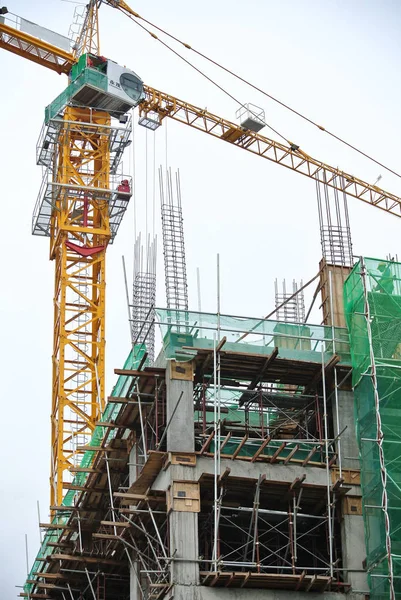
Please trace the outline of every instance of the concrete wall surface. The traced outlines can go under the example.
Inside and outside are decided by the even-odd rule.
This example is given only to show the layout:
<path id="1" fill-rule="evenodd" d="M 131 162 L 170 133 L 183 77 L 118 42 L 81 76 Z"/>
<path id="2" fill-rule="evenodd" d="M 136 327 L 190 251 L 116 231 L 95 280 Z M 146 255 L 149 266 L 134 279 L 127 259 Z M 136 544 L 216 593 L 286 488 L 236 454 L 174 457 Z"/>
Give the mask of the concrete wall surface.
<path id="1" fill-rule="evenodd" d="M 346 594 L 329 592 L 325 593 L 301 592 L 286 590 L 252 589 L 228 588 L 213 588 L 205 586 L 185 586 L 175 585 L 172 591 L 170 598 L 174 597 L 174 600 L 364 600 L 366 594 L 352 593 Z"/>

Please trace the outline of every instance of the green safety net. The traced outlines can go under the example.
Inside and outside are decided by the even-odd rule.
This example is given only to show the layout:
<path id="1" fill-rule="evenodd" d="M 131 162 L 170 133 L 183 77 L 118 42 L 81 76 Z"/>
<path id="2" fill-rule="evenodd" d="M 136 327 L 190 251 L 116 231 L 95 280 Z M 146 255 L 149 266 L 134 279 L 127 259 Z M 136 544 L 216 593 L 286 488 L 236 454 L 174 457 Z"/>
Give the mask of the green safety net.
<path id="1" fill-rule="evenodd" d="M 190 361 L 196 353 L 196 349 L 213 349 L 216 339 L 228 338 L 223 349 L 243 352 L 268 355 L 278 346 L 280 358 L 322 363 L 322 351 L 325 362 L 333 355 L 333 350 L 340 355 L 342 364 L 350 364 L 348 333 L 346 328 L 278 322 L 273 320 L 260 319 L 165 309 L 156 309 L 156 321 L 160 326 L 163 339 L 163 350 L 166 358 L 182 361 Z"/>
<path id="2" fill-rule="evenodd" d="M 57 541 L 61 532 L 54 530 L 53 532 L 49 529 L 44 538 L 39 551 L 27 579 L 32 581 L 36 572 L 43 571 L 44 564 L 43 559 L 54 552 L 54 547 L 48 544 Z M 73 505 L 76 492 L 71 489 L 65 496 L 63 500 L 62 505 L 66 507 L 65 513 L 59 511 L 52 521 L 53 524 L 66 524 L 72 512 L 67 509 Z M 124 364 L 124 369 L 137 369 L 141 362 L 146 351 L 144 344 L 137 344 L 131 351 Z M 125 376 L 123 375 L 118 377 L 117 381 L 113 389 L 111 396 L 118 397 L 124 397 L 127 393 L 134 379 L 132 376 Z M 107 403 L 104 411 L 101 417 L 100 421 L 109 422 L 117 417 L 122 407 L 122 403 Z M 108 430 L 104 427 L 100 426 L 96 426 L 94 430 L 88 446 L 99 446 L 105 434 Z M 83 456 L 80 465 L 82 467 L 89 467 L 92 463 L 97 451 L 86 451 Z M 73 485 L 84 486 L 89 473 L 77 473 L 72 481 Z M 106 445 L 112 440 L 115 434 L 116 430 L 109 430 L 106 441 Z M 24 589 L 25 592 L 31 592 L 33 584 L 25 584 Z"/>
<path id="3" fill-rule="evenodd" d="M 47 124 L 51 118 L 52 119 L 62 112 L 65 107 L 76 94 L 85 86 L 89 86 L 97 89 L 106 92 L 108 87 L 108 79 L 106 75 L 96 69 L 90 68 L 85 68 L 51 104 L 46 107 L 45 112 L 45 123 Z"/>
<path id="4" fill-rule="evenodd" d="M 362 498 L 369 584 L 372 600 L 389 600 L 392 585 L 397 598 L 401 596 L 401 263 L 368 258 L 363 258 L 355 265 L 344 285 L 344 304 L 350 339 L 358 442 L 360 451 Z"/>

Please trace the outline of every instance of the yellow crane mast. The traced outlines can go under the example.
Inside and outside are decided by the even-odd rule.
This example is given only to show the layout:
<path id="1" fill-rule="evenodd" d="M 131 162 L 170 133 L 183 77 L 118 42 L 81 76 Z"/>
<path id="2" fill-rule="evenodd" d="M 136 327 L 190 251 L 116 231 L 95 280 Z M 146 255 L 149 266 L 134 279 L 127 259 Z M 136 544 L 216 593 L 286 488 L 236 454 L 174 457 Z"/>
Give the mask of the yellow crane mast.
<path id="1" fill-rule="evenodd" d="M 110 159 L 107 129 L 110 125 L 110 115 L 106 112 L 67 107 L 59 127 L 58 137 L 53 161 L 57 169 L 51 188 L 53 210 L 50 220 L 51 259 L 55 261 L 53 361 L 51 427 L 52 435 L 50 484 L 51 488 L 51 505 L 61 503 L 64 490 L 63 474 L 75 464 L 74 458 L 78 444 L 85 444 L 104 408 L 105 330 L 105 285 L 106 249 L 111 237 L 108 208 Z"/>
<path id="2" fill-rule="evenodd" d="M 105 306 L 106 249 L 116 234 L 131 195 L 130 177 L 118 173 L 118 164 L 129 137 L 129 128 L 111 122 L 113 117 L 121 117 L 137 102 L 141 93 L 141 81 L 128 70 L 109 65 L 107 60 L 99 57 L 98 22 L 98 2 L 91 2 L 87 8 L 85 20 L 76 44 L 74 54 L 52 47 L 46 42 L 7 24 L 3 15 L 0 25 L 0 46 L 61 73 L 68 73 L 70 84 L 64 94 L 46 109 L 45 123 L 39 140 L 38 163 L 47 169 L 33 216 L 33 234 L 50 237 L 50 259 L 55 262 L 51 429 L 50 506 L 60 505 L 69 483 L 68 470 L 77 466 L 81 446 L 86 445 L 104 408 L 105 400 Z M 107 90 L 105 72 L 109 66 L 115 74 L 136 85 L 136 99 L 117 89 L 117 94 Z M 94 82 L 105 89 L 96 93 L 98 104 L 106 106 L 106 110 L 92 109 L 94 100 L 90 84 Z M 69 105 L 69 98 L 79 87 L 80 106 Z"/>
<path id="3" fill-rule="evenodd" d="M 119 173 L 118 169 L 123 150 L 129 142 L 129 128 L 123 126 L 129 109 L 139 105 L 140 124 L 155 130 L 166 116 L 335 188 L 401 218 L 401 198 L 309 156 L 294 144 L 282 144 L 246 127 L 238 125 L 198 107 L 144 85 L 136 74 L 100 56 L 98 18 L 99 0 L 91 0 L 87 6 L 84 24 L 72 52 L 45 41 L 45 37 L 25 31 L 19 22 L 7 23 L 7 8 L 0 9 L 0 47 L 69 77 L 69 86 L 46 110 L 45 124 L 39 142 L 38 163 L 47 169 L 44 182 L 34 211 L 33 234 L 50 237 L 50 257 L 55 263 L 54 315 L 51 464 L 51 506 L 60 505 L 68 485 L 64 477 L 69 469 L 74 469 L 76 454 L 87 441 L 104 407 L 105 345 L 105 260 L 107 247 L 113 241 L 131 196 L 130 178 Z M 131 16 L 139 16 L 121 0 L 105 0 L 107 4 Z"/>

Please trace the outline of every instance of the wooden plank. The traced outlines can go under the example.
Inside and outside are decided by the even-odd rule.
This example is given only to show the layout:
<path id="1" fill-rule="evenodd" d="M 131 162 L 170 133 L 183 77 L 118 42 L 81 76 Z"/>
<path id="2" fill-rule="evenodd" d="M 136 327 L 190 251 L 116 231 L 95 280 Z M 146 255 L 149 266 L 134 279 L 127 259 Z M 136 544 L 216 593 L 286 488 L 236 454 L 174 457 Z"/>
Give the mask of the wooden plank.
<path id="1" fill-rule="evenodd" d="M 314 446 L 302 463 L 302 467 L 304 467 L 308 464 L 312 457 L 319 448 L 319 446 Z"/>
<path id="2" fill-rule="evenodd" d="M 317 575 L 315 575 L 311 577 L 310 581 L 307 585 L 305 589 L 306 592 L 309 592 L 316 582 L 317 580 Z"/>
<path id="3" fill-rule="evenodd" d="M 332 578 L 326 576 L 312 575 L 308 575 L 304 572 L 299 575 L 295 574 L 269 573 L 239 572 L 200 572 L 202 585 L 217 587 L 239 587 L 289 590 L 295 591 L 300 590 L 305 591 L 310 590 L 322 592 L 326 589 Z"/>
<path id="4" fill-rule="evenodd" d="M 200 451 L 200 455 L 202 455 L 208 448 L 210 444 L 213 439 L 215 434 L 215 430 L 213 430 L 204 443 Z"/>
<path id="5" fill-rule="evenodd" d="M 38 572 L 34 572 L 34 574 L 37 578 L 38 577 L 49 579 L 68 579 L 68 576 L 65 575 L 61 573 L 56 573 Z"/>
<path id="6" fill-rule="evenodd" d="M 85 452 L 89 451 L 100 452 L 111 452 L 116 449 L 111 448 L 107 448 L 100 446 L 78 446 L 76 450 L 79 452 Z"/>
<path id="7" fill-rule="evenodd" d="M 306 571 L 303 571 L 299 577 L 299 580 L 295 588 L 295 591 L 298 591 L 302 585 L 304 579 L 306 575 Z"/>
<path id="8" fill-rule="evenodd" d="M 156 377 L 165 376 L 165 368 L 154 368 L 151 370 L 144 370 L 144 371 L 129 369 L 114 369 L 114 374 L 119 375 L 130 376 L 142 378 Z"/>
<path id="9" fill-rule="evenodd" d="M 283 442 L 277 450 L 276 450 L 271 458 L 271 464 L 275 463 L 279 455 L 286 446 L 286 442 Z"/>
<path id="10" fill-rule="evenodd" d="M 290 485 L 290 490 L 293 491 L 299 489 L 302 485 L 306 478 L 306 474 L 304 474 L 300 477 L 296 477 L 292 483 Z"/>
<path id="11" fill-rule="evenodd" d="M 126 428 L 125 425 L 119 425 L 115 423 L 111 422 L 101 421 L 97 421 L 95 424 L 95 426 L 108 428 Z"/>
<path id="12" fill-rule="evenodd" d="M 247 389 L 250 390 L 254 390 L 256 386 L 263 377 L 270 366 L 278 356 L 279 351 L 278 347 L 275 347 L 271 354 L 267 357 L 261 368 L 259 372 L 252 380 Z M 239 406 L 241 406 L 245 403 L 247 396 L 246 392 L 239 398 Z"/>
<path id="13" fill-rule="evenodd" d="M 56 511 L 68 513 L 75 512 L 97 512 L 101 509 L 97 508 L 84 508 L 73 506 L 53 505 L 55 506 L 50 506 L 50 510 L 52 511 Z"/>
<path id="14" fill-rule="evenodd" d="M 134 483 L 130 487 L 128 491 L 130 493 L 135 493 L 144 494 L 151 486 L 162 468 L 165 459 L 167 455 L 165 452 L 153 451 L 149 451 L 148 458 L 140 474 Z"/>
<path id="15" fill-rule="evenodd" d="M 225 587 L 228 587 L 231 583 L 233 581 L 235 573 L 231 573 L 230 576 L 225 584 Z"/>
<path id="16" fill-rule="evenodd" d="M 97 557 L 91 556 L 75 555 L 63 554 L 52 554 L 47 557 L 46 560 L 51 562 L 56 561 L 74 561 L 87 563 L 94 564 L 104 564 L 112 566 L 121 566 L 121 561 L 110 559 L 103 558 L 100 556 Z"/>
<path id="17" fill-rule="evenodd" d="M 108 534 L 98 533 L 92 533 L 92 538 L 103 539 L 107 539 L 118 540 L 122 539 L 117 535 Z"/>
<path id="18" fill-rule="evenodd" d="M 144 494 L 127 493 L 123 492 L 115 492 L 114 491 L 113 496 L 123 498 L 130 500 L 148 500 L 148 496 Z"/>
<path id="19" fill-rule="evenodd" d="M 105 521 L 101 521 L 100 524 L 102 525 L 109 526 L 113 526 L 119 527 L 126 528 L 131 526 L 130 523 L 124 522 Z"/>
<path id="20" fill-rule="evenodd" d="M 71 467 L 67 470 L 72 473 L 100 473 L 104 472 L 100 469 L 98 469 L 87 467 Z"/>
<path id="21" fill-rule="evenodd" d="M 28 593 L 22 592 L 19 595 L 19 597 L 21 597 L 33 599 L 50 599 L 53 597 L 47 594 L 35 593 L 30 592 L 28 597 Z"/>
<path id="22" fill-rule="evenodd" d="M 106 485 L 106 482 L 104 487 L 89 487 L 76 485 L 64 482 L 63 484 L 63 488 L 69 490 L 81 491 L 96 492 L 104 492 L 104 490 L 107 484 Z"/>
<path id="23" fill-rule="evenodd" d="M 232 432 L 230 431 L 225 438 L 221 446 L 220 447 L 220 453 L 221 453 L 223 449 L 231 437 L 232 436 Z"/>
<path id="24" fill-rule="evenodd" d="M 72 531 L 76 528 L 62 524 L 43 523 L 39 523 L 40 528 L 48 529 L 61 530 L 59 529 L 66 530 L 72 530 Z"/>
<path id="25" fill-rule="evenodd" d="M 35 582 L 36 587 L 41 589 L 58 590 L 62 589 L 64 590 L 68 590 L 68 588 L 64 587 L 62 587 L 53 583 L 43 582 Z"/>
<path id="26" fill-rule="evenodd" d="M 138 401 L 137 399 L 133 397 L 127 398 L 117 398 L 111 397 L 109 401 L 111 403 L 123 404 L 134 405 L 138 405 Z M 153 405 L 155 401 L 145 401 L 141 399 L 141 406 L 148 405 Z"/>
<path id="27" fill-rule="evenodd" d="M 253 456 L 251 460 L 251 462 L 255 462 L 259 456 L 263 451 L 269 443 L 271 440 L 271 436 L 268 436 L 263 442 L 259 448 Z"/>
<path id="28" fill-rule="evenodd" d="M 291 460 L 294 455 L 299 449 L 299 445 L 297 444 L 290 452 L 284 460 L 283 463 L 285 465 L 287 465 L 290 460 Z"/>
<path id="29" fill-rule="evenodd" d="M 242 448 L 245 444 L 248 439 L 248 434 L 246 434 L 241 441 L 238 446 L 231 458 L 233 460 L 237 457 Z"/>
<path id="30" fill-rule="evenodd" d="M 218 479 L 218 485 L 220 485 L 229 477 L 231 470 L 230 468 L 226 467 L 226 468 L 223 474 L 220 475 Z"/>
<path id="31" fill-rule="evenodd" d="M 315 373 L 308 385 L 306 386 L 304 391 L 304 395 L 308 395 L 315 389 L 317 384 L 319 383 L 322 378 L 322 368 L 318 368 Z M 333 354 L 333 356 L 325 363 L 324 367 L 325 375 L 329 374 L 340 361 L 340 356 Z"/>

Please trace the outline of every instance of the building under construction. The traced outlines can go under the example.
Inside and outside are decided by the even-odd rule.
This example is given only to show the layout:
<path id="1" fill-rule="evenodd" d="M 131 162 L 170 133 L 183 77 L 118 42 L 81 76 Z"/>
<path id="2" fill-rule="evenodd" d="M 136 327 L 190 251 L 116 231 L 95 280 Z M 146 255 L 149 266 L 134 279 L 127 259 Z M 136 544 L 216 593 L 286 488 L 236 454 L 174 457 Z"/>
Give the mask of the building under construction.
<path id="1" fill-rule="evenodd" d="M 37 162 L 43 169 L 43 181 L 34 211 L 32 233 L 50 239 L 50 257 L 55 263 L 54 325 L 51 429 L 50 520 L 39 524 L 45 535 L 20 596 L 34 600 L 223 600 L 229 596 L 238 600 L 363 599 L 381 600 L 401 598 L 401 451 L 400 391 L 401 377 L 401 262 L 353 256 L 347 194 L 400 217 L 401 198 L 305 154 L 296 144 L 273 141 L 260 133 L 265 125 L 263 110 L 251 105 L 240 105 L 237 124 L 145 85 L 137 74 L 100 55 L 97 14 L 101 1 L 90 0 L 74 44 L 38 26 L 0 11 L 0 47 L 68 76 L 68 87 L 47 108 L 37 147 Z M 322 249 L 317 275 L 308 283 L 275 284 L 275 308 L 265 319 L 189 310 L 180 176 L 159 172 L 166 308 L 156 308 L 156 238 L 148 234 L 135 237 L 133 291 L 127 283 L 127 301 L 132 342 L 124 365 L 116 365 L 117 382 L 108 397 L 104 388 L 105 253 L 115 237 L 134 190 L 131 176 L 122 172 L 122 155 L 132 140 L 132 117 L 152 132 L 170 118 L 315 180 Z M 142 18 L 121 1 L 105 0 L 107 4 L 136 19 Z M 304 289 L 317 282 L 311 305 L 306 310 Z M 309 323 L 315 301 L 320 302 L 319 325 Z"/>
<path id="2" fill-rule="evenodd" d="M 145 251 L 137 240 L 132 313 L 133 344 L 123 368 L 114 370 L 118 378 L 80 463 L 61 505 L 51 507 L 55 518 L 43 525 L 46 534 L 22 595 L 32 598 L 110 599 L 217 598 L 233 594 L 239 598 L 304 598 L 311 593 L 326 598 L 395 598 L 401 593 L 398 574 L 398 509 L 400 498 L 398 475 L 398 404 L 401 316 L 401 263 L 361 258 L 353 265 L 349 223 L 342 227 L 340 214 L 347 211 L 346 199 L 336 197 L 323 206 L 318 192 L 319 214 L 330 216 L 330 202 L 337 208 L 329 226 L 320 225 L 323 252 L 315 295 L 321 297 L 323 325 L 312 325 L 306 322 L 302 283 L 280 293 L 276 281 L 276 320 L 188 311 L 182 207 L 173 192 L 168 173 L 168 199 L 161 203 L 163 227 L 167 309 L 154 309 L 155 272 L 153 243 Z M 161 330 L 162 345 L 153 364 L 155 326 Z M 140 256 L 147 254 L 146 269 Z M 138 293 L 140 278 L 145 292 Z"/>
<path id="3" fill-rule="evenodd" d="M 118 598 L 217 598 L 233 594 L 239 598 L 302 598 L 312 591 L 331 599 L 368 597 L 389 598 L 391 581 L 397 598 L 398 510 L 399 505 L 398 448 L 399 331 L 401 320 L 401 264 L 360 258 L 345 283 L 345 311 L 348 327 L 315 325 L 165 309 L 156 310 L 154 318 L 145 323 L 146 331 L 160 325 L 164 344 L 153 366 L 147 366 L 146 343 L 135 343 L 123 368 L 115 370 L 118 379 L 62 505 L 53 507 L 55 518 L 45 526 L 47 532 L 27 582 L 25 595 L 34 598 L 91 598 L 98 600 Z M 325 268 L 322 276 L 336 276 L 338 267 Z"/>

